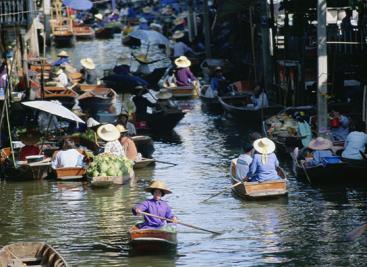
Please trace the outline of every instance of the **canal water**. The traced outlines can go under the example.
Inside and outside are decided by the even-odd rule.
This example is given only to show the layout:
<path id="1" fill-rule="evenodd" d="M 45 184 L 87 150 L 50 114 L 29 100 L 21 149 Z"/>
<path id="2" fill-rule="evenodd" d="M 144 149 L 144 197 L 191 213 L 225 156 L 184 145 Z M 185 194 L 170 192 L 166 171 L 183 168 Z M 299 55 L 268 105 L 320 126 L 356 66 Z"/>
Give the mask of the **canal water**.
<path id="1" fill-rule="evenodd" d="M 353 242 L 345 241 L 345 234 L 367 221 L 366 188 L 313 187 L 292 176 L 289 158 L 280 158 L 281 164 L 289 174 L 289 198 L 266 202 L 246 201 L 236 198 L 229 192 L 222 194 L 205 203 L 199 202 L 231 185 L 228 173 L 230 160 L 238 155 L 241 142 L 246 139 L 249 132 L 256 130 L 247 128 L 245 122 L 239 125 L 225 119 L 219 114 L 212 114 L 204 111 L 199 100 L 192 100 L 185 104 L 191 107 L 190 111 L 170 135 L 162 137 L 155 137 L 155 159 L 178 164 L 174 166 L 158 163 L 153 167 L 136 172 L 138 178 L 126 186 L 96 190 L 84 184 L 72 182 L 40 181 L 19 182 L 1 181 L 0 186 L 0 245 L 21 241 L 44 241 L 54 246 L 72 266 L 98 267 L 105 266 L 267 266 L 279 265 L 300 266 L 365 266 L 367 262 L 367 241 L 365 235 Z M 223 233 L 216 236 L 179 225 L 177 253 L 169 255 L 145 256 L 133 256 L 129 254 L 127 243 L 127 230 L 141 218 L 131 215 L 131 207 L 150 196 L 142 191 L 153 179 L 163 179 L 174 193 L 163 197 L 169 202 L 178 218 L 183 222 Z M 100 41 L 77 43 L 73 55 L 77 63 L 81 57 L 92 56 L 98 64 L 110 68 L 115 62 L 109 57 L 116 57 L 121 50 L 120 39 L 117 35 L 112 42 Z"/>

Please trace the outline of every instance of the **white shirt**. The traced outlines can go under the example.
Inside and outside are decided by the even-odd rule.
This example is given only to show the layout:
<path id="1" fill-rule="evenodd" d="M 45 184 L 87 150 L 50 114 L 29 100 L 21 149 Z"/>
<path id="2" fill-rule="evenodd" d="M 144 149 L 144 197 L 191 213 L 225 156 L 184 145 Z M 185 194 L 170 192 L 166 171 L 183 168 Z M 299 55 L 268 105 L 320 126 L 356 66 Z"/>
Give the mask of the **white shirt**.
<path id="1" fill-rule="evenodd" d="M 173 54 L 174 57 L 178 57 L 183 56 L 188 52 L 193 52 L 193 50 L 188 46 L 185 43 L 181 42 L 176 42 L 173 46 L 174 53 Z"/>
<path id="2" fill-rule="evenodd" d="M 269 104 L 267 96 L 265 92 L 262 92 L 258 97 L 254 97 L 254 102 L 255 102 L 254 104 L 256 109 L 267 107 L 269 106 Z"/>
<path id="3" fill-rule="evenodd" d="M 238 158 L 237 160 L 236 169 L 236 177 L 237 179 L 242 181 L 247 175 L 249 171 L 249 167 L 252 162 L 252 157 L 249 155 L 245 154 L 241 154 Z"/>
<path id="4" fill-rule="evenodd" d="M 126 157 L 125 152 L 123 147 L 119 141 L 120 140 L 114 140 L 116 141 L 111 141 L 106 143 L 104 150 L 105 153 L 111 153 L 117 156 Z"/>
<path id="5" fill-rule="evenodd" d="M 349 133 L 345 141 L 344 148 L 345 146 L 345 148 L 342 154 L 342 157 L 350 159 L 355 159 L 359 160 L 362 159 L 362 155 L 361 155 L 360 151 L 363 153 L 365 149 L 365 145 L 367 144 L 367 134 L 366 134 L 362 132 L 354 131 L 350 133 Z"/>
<path id="6" fill-rule="evenodd" d="M 58 152 L 54 158 L 51 163 L 51 165 L 53 169 L 60 168 L 69 167 L 73 167 L 82 166 L 82 161 L 84 157 L 78 150 L 74 149 L 69 149 L 67 150 L 62 150 Z"/>
<path id="7" fill-rule="evenodd" d="M 57 76 L 57 79 L 58 83 L 61 83 L 59 84 L 65 87 L 68 85 L 68 79 L 67 75 L 63 72 L 61 73 Z"/>

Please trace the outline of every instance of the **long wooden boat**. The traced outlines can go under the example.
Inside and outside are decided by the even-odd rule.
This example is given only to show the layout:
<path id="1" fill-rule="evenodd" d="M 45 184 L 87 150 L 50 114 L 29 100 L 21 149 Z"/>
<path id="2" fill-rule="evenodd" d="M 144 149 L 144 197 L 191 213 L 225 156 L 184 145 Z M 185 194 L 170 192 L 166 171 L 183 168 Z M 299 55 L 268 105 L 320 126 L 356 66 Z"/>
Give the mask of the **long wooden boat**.
<path id="1" fill-rule="evenodd" d="M 260 183 L 256 182 L 245 182 L 231 189 L 238 196 L 244 199 L 254 199 L 252 200 L 275 198 L 284 196 L 288 194 L 287 185 L 287 179 L 286 174 L 282 168 L 277 168 L 278 174 L 282 179 L 278 179 L 270 181 Z M 232 160 L 231 178 L 231 182 L 233 185 L 241 182 L 235 177 L 236 160 Z"/>
<path id="2" fill-rule="evenodd" d="M 202 103 L 206 105 L 209 109 L 214 110 L 222 110 L 222 106 L 219 101 L 218 96 L 210 97 L 205 96 L 205 93 L 208 88 L 208 86 L 203 86 L 203 87 L 200 92 L 200 98 Z"/>
<path id="3" fill-rule="evenodd" d="M 154 148 L 154 144 L 152 139 L 150 136 L 142 135 L 136 135 L 138 136 L 133 136 L 131 137 L 135 144 L 139 153 L 141 153 L 144 158 L 151 158 L 155 150 Z"/>
<path id="4" fill-rule="evenodd" d="M 194 86 L 178 86 L 176 87 L 166 87 L 165 89 L 169 90 L 172 94 L 174 98 L 192 98 L 196 96 L 197 96 L 196 90 Z"/>
<path id="5" fill-rule="evenodd" d="M 99 28 L 95 30 L 95 37 L 99 39 L 112 39 L 114 37 L 115 29 L 111 27 L 105 27 L 103 28 Z"/>
<path id="6" fill-rule="evenodd" d="M 44 99 L 47 100 L 58 100 L 64 106 L 70 109 L 75 105 L 75 100 L 78 96 L 78 94 L 74 91 L 70 89 L 63 87 L 44 87 Z"/>
<path id="7" fill-rule="evenodd" d="M 87 26 L 75 26 L 74 25 L 73 30 L 75 36 L 78 40 L 82 40 L 93 39 L 95 35 L 95 31 L 91 27 Z"/>
<path id="8" fill-rule="evenodd" d="M 134 226 L 129 229 L 128 233 L 129 239 L 129 244 L 134 253 L 149 253 L 168 252 L 176 249 L 177 245 L 177 231 L 172 226 L 171 232 L 163 229 L 140 229 L 136 226 Z"/>
<path id="9" fill-rule="evenodd" d="M 95 86 L 94 89 L 87 90 L 82 94 L 78 97 L 79 104 L 83 111 L 88 109 L 91 110 L 96 113 L 99 112 L 107 111 L 110 107 L 116 100 L 117 93 L 112 89 L 110 88 L 106 88 L 98 86 Z"/>
<path id="10" fill-rule="evenodd" d="M 278 113 L 278 112 L 284 108 L 283 106 L 276 104 L 268 106 L 270 107 L 261 108 L 257 109 L 253 107 L 248 107 L 246 106 L 249 102 L 250 95 L 246 94 L 235 96 L 226 96 L 218 97 L 219 101 L 223 108 L 226 114 L 230 117 L 234 119 L 246 120 L 246 122 L 253 122 L 253 123 L 257 122 L 261 123 L 264 119 Z"/>
<path id="11" fill-rule="evenodd" d="M 148 114 L 146 120 L 147 127 L 141 127 L 140 125 L 136 124 L 136 128 L 138 132 L 145 131 L 151 131 L 159 133 L 166 133 L 171 131 L 179 122 L 185 115 L 185 114 L 186 113 L 181 110 L 177 109 L 173 109 L 173 110 L 162 112 L 155 112 L 152 114 Z"/>
<path id="12" fill-rule="evenodd" d="M 348 176 L 345 177 L 345 181 L 348 181 L 353 183 L 355 182 L 359 184 L 366 184 L 367 182 L 366 176 L 367 170 L 367 159 L 358 160 L 343 158 L 342 156 L 341 160 L 346 164 L 346 171 L 348 175 Z"/>
<path id="13" fill-rule="evenodd" d="M 55 169 L 57 179 L 62 180 L 77 180 L 82 179 L 85 177 L 86 169 L 81 167 L 68 167 L 64 168 L 59 168 Z"/>
<path id="14" fill-rule="evenodd" d="M 134 161 L 134 169 L 141 169 L 146 167 L 156 162 L 155 161 L 154 159 L 146 158 L 142 158 L 142 159 Z"/>
<path id="15" fill-rule="evenodd" d="M 32 266 L 63 267 L 67 267 L 69 266 L 66 261 L 53 247 L 46 243 L 42 242 L 19 242 L 21 243 L 16 243 L 5 246 L 0 250 L 0 267 L 11 267 Z"/>
<path id="16" fill-rule="evenodd" d="M 57 47 L 68 47 L 73 45 L 74 35 L 72 31 L 70 30 L 56 30 L 52 32 L 53 36 L 53 40 Z"/>

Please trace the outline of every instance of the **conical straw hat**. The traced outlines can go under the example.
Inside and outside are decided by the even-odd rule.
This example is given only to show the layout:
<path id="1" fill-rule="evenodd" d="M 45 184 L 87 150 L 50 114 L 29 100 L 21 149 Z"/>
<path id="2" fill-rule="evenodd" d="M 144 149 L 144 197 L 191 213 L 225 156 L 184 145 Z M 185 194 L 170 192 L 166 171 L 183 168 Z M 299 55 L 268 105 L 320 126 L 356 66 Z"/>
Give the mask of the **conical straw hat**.
<path id="1" fill-rule="evenodd" d="M 92 59 L 90 58 L 85 58 L 80 60 L 81 65 L 87 69 L 95 69 L 95 65 Z"/>
<path id="2" fill-rule="evenodd" d="M 114 141 L 120 138 L 120 133 L 119 131 L 114 125 L 110 124 L 100 126 L 97 130 L 97 135 L 103 140 L 108 142 L 110 141 Z"/>
<path id="3" fill-rule="evenodd" d="M 145 188 L 144 191 L 147 192 L 151 192 L 155 190 L 156 189 L 162 190 L 165 194 L 169 194 L 173 192 L 167 188 L 164 182 L 159 180 L 156 180 L 152 182 L 149 187 Z"/>
<path id="4" fill-rule="evenodd" d="M 253 144 L 254 149 L 261 154 L 269 154 L 274 152 L 275 150 L 275 145 L 273 141 L 267 138 L 261 138 L 256 140 L 255 140 Z"/>
<path id="5" fill-rule="evenodd" d="M 174 61 L 176 66 L 180 68 L 186 68 L 190 66 L 191 66 L 191 61 L 185 56 L 181 56 Z"/>
<path id="6" fill-rule="evenodd" d="M 333 146 L 332 141 L 329 140 L 322 137 L 318 137 L 315 139 L 311 140 L 308 146 L 308 148 L 315 150 L 325 150 L 329 149 Z"/>
<path id="7" fill-rule="evenodd" d="M 56 55 L 59 57 L 68 57 L 69 56 L 67 52 L 63 50 Z"/>
<path id="8" fill-rule="evenodd" d="M 164 100 L 168 99 L 172 97 L 172 93 L 168 92 L 167 89 L 162 89 L 156 94 L 156 98 L 163 100 Z"/>
<path id="9" fill-rule="evenodd" d="M 176 30 L 172 36 L 173 39 L 179 39 L 183 37 L 184 37 L 184 33 L 181 31 L 177 30 L 177 32 Z"/>

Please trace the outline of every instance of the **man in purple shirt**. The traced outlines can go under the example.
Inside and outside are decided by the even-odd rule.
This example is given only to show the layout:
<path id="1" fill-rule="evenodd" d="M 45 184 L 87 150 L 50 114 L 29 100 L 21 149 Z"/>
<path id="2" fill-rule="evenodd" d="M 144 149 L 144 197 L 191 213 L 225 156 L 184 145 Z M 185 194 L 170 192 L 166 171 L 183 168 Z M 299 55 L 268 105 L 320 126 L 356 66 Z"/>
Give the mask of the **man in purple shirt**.
<path id="1" fill-rule="evenodd" d="M 177 68 L 176 73 L 175 71 L 176 80 L 176 84 L 179 86 L 188 86 L 193 85 L 195 80 L 197 80 L 197 79 L 190 70 L 189 68 L 191 64 L 190 60 L 188 60 L 186 56 L 181 56 L 175 60 L 175 64 Z"/>
<path id="2" fill-rule="evenodd" d="M 163 181 L 156 180 L 152 182 L 150 186 L 143 191 L 150 192 L 153 196 L 153 198 L 144 201 L 132 209 L 132 213 L 135 215 L 141 214 L 141 212 L 144 212 L 163 217 L 174 220 L 175 222 L 176 218 L 172 212 L 170 207 L 166 201 L 160 200 L 164 195 L 172 193 L 166 186 Z M 144 215 L 144 222 L 138 225 L 137 226 L 141 229 L 158 229 L 163 227 L 166 225 L 166 221 L 146 215 Z"/>

